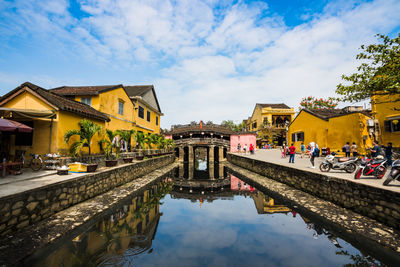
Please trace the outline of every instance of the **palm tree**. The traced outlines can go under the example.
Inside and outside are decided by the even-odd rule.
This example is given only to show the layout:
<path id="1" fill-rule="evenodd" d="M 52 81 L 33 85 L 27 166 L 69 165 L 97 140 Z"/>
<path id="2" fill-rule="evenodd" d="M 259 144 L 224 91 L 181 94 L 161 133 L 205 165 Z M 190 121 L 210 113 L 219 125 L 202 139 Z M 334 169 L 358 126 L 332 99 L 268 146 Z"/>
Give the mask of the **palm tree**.
<path id="1" fill-rule="evenodd" d="M 166 140 L 164 136 L 162 135 L 158 135 L 157 137 L 156 144 L 159 149 L 164 149 L 166 144 Z"/>
<path id="2" fill-rule="evenodd" d="M 130 130 L 117 130 L 117 133 L 123 141 L 124 140 L 128 145 L 128 150 L 130 153 L 131 149 L 131 137 L 134 136 L 135 136 L 136 131 L 132 129 Z"/>
<path id="3" fill-rule="evenodd" d="M 109 159 L 111 156 L 113 148 L 115 148 L 116 156 L 117 160 L 119 158 L 120 148 L 120 142 L 113 142 L 116 136 L 119 136 L 118 131 L 114 131 L 107 129 L 106 130 L 106 134 L 107 138 L 104 143 L 106 144 L 105 151 L 106 158 Z"/>
<path id="4" fill-rule="evenodd" d="M 89 151 L 88 151 L 90 156 L 91 152 L 91 141 L 93 137 L 95 134 L 100 132 L 101 128 L 101 126 L 94 123 L 94 122 L 84 119 L 78 123 L 80 127 L 80 130 L 69 130 L 65 133 L 64 137 L 64 141 L 68 144 L 69 141 L 71 137 L 77 135 L 80 137 L 79 141 L 74 142 L 71 146 L 70 149 L 70 154 L 74 156 L 80 155 L 83 147 L 87 146 Z"/>
<path id="5" fill-rule="evenodd" d="M 145 142 L 146 138 L 144 134 L 143 133 L 138 131 L 135 136 L 135 140 L 141 150 L 142 148 L 143 150 Z"/>
<path id="6" fill-rule="evenodd" d="M 152 133 L 153 134 L 148 134 L 146 137 L 145 142 L 147 145 L 149 150 L 150 148 L 151 150 L 151 145 L 156 144 L 158 137 L 157 135 Z"/>
<path id="7" fill-rule="evenodd" d="M 170 139 L 167 139 L 166 142 L 166 147 L 169 149 L 171 149 L 175 147 L 175 145 L 174 140 Z"/>

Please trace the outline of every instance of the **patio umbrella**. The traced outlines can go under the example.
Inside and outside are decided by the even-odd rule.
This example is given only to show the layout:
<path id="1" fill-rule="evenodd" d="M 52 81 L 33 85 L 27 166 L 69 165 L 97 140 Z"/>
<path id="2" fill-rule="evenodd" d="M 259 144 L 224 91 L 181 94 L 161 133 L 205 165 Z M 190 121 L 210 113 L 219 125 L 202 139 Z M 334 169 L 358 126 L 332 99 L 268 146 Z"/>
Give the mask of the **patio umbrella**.
<path id="1" fill-rule="evenodd" d="M 32 132 L 33 129 L 30 127 L 19 122 L 14 121 L 0 118 L 0 131 L 9 131 L 28 132 Z"/>

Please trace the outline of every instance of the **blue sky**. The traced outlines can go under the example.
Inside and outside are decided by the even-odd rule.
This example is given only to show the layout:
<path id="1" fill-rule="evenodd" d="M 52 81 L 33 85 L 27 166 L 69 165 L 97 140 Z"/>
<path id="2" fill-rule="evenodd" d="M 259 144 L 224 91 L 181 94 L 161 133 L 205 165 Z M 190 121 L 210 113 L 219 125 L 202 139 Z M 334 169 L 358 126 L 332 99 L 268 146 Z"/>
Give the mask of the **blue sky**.
<path id="1" fill-rule="evenodd" d="M 161 126 L 165 128 L 178 123 L 187 123 L 193 120 L 211 120 L 218 123 L 225 119 L 231 119 L 238 122 L 250 115 L 256 103 L 285 103 L 296 108 L 302 97 L 312 95 L 318 97 L 332 97 L 342 74 L 355 72 L 358 63 L 355 58 L 361 44 L 376 43 L 374 35 L 380 33 L 395 36 L 400 30 L 400 0 L 353 1 L 301 0 L 285 1 L 273 0 L 269 1 L 189 0 L 185 1 L 89 0 L 32 0 L 10 1 L 0 0 L 0 96 L 27 80 L 45 88 L 67 85 L 142 84 L 154 84 L 164 116 L 161 120 Z"/>

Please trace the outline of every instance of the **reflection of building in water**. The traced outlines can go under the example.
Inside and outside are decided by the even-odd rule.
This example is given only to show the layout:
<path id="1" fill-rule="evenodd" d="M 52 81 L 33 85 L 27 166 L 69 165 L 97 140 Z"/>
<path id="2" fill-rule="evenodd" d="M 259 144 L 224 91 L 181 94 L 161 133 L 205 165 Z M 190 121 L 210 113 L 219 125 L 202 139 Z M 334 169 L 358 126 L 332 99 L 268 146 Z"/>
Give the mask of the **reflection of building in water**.
<path id="1" fill-rule="evenodd" d="M 262 214 L 269 213 L 267 214 L 276 213 L 284 213 L 286 214 L 292 210 L 289 208 L 276 202 L 274 199 L 258 191 L 251 195 L 254 201 L 258 214 Z"/>
<path id="2" fill-rule="evenodd" d="M 231 174 L 230 173 L 231 189 L 233 191 L 249 191 L 251 192 L 255 191 L 255 188 L 249 185 L 245 182 L 241 180 L 235 176 Z"/>
<path id="3" fill-rule="evenodd" d="M 94 258 L 99 259 L 102 264 L 111 265 L 124 265 L 124 261 L 130 256 L 134 256 L 150 249 L 156 232 L 160 216 L 159 209 L 159 200 L 172 188 L 170 183 L 164 182 L 155 185 L 141 194 L 134 197 L 127 203 L 97 224 L 89 231 L 78 236 L 58 250 L 44 259 L 40 259 L 36 266 L 84 266 Z"/>

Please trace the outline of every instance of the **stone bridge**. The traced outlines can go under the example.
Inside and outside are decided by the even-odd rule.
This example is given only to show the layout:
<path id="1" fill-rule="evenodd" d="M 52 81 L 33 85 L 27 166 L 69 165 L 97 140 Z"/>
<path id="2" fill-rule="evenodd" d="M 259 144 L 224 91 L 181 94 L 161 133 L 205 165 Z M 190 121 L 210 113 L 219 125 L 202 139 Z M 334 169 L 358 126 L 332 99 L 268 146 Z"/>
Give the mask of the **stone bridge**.
<path id="1" fill-rule="evenodd" d="M 199 123 L 201 124 L 180 125 L 172 127 L 171 131 L 166 133 L 165 136 L 174 140 L 176 145 L 175 152 L 180 161 L 190 162 L 194 161 L 196 157 L 200 155 L 200 153 L 196 151 L 200 148 L 205 148 L 207 152 L 207 162 L 222 161 L 226 159 L 226 154 L 230 148 L 230 136 L 235 133 L 228 128 L 219 125 L 211 124 L 207 124 Z"/>

